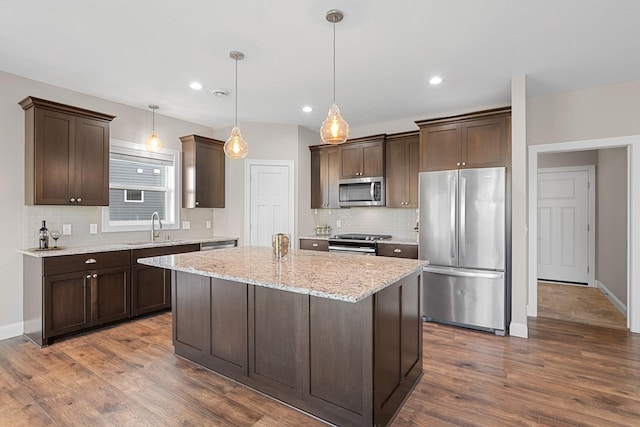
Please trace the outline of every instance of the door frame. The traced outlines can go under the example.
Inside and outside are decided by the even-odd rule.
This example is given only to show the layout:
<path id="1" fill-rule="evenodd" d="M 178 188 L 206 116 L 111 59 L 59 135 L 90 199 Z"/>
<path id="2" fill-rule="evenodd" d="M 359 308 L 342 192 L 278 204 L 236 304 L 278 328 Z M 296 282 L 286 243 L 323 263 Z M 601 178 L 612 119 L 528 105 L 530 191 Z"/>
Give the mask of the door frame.
<path id="1" fill-rule="evenodd" d="M 587 277 L 588 287 L 596 287 L 595 278 L 595 246 L 596 226 L 595 215 L 596 179 L 595 175 L 596 169 L 595 165 L 586 165 L 584 166 L 573 166 L 545 168 L 538 168 L 536 176 L 536 232 L 537 230 L 537 177 L 539 173 L 553 173 L 587 171 L 588 175 L 588 180 L 589 184 L 588 191 L 588 222 L 589 226 L 588 233 L 588 261 L 589 271 Z M 536 253 L 536 273 L 537 271 L 537 252 Z M 537 232 L 536 235 L 531 236 L 537 239 Z M 535 293 L 537 294 L 537 280 Z M 537 243 L 536 250 L 537 251 Z"/>
<path id="2" fill-rule="evenodd" d="M 640 135 L 627 136 L 567 142 L 532 145 L 528 147 L 528 211 L 529 215 L 528 226 L 528 293 L 527 316 L 537 317 L 538 306 L 537 291 L 537 239 L 530 236 L 537 236 L 537 183 L 538 153 L 545 153 L 592 150 L 623 147 L 627 149 L 627 237 L 627 325 L 633 333 L 640 333 L 640 267 L 634 267 L 631 261 L 635 257 L 640 257 Z"/>
<path id="3" fill-rule="evenodd" d="M 245 159 L 244 164 L 244 235 L 246 244 L 250 242 L 251 237 L 250 232 L 251 210 L 251 170 L 252 166 L 269 166 L 288 167 L 289 191 L 289 207 L 290 229 L 290 233 L 292 241 L 296 242 L 295 231 L 295 209 L 296 203 L 294 198 L 295 194 L 294 165 L 294 160 L 269 160 Z"/>

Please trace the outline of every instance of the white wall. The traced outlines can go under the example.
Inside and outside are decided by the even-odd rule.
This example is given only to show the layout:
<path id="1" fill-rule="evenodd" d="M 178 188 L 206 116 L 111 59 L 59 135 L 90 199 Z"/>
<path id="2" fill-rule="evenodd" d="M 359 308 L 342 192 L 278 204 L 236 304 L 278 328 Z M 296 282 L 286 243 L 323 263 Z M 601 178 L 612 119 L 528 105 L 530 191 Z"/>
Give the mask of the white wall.
<path id="1" fill-rule="evenodd" d="M 24 111 L 17 103 L 29 95 L 92 110 L 117 115 L 111 125 L 111 138 L 142 143 L 150 132 L 151 122 L 150 111 L 145 107 L 151 102 L 161 103 L 156 100 L 140 100 L 140 109 L 53 86 L 6 73 L 0 72 L 0 143 L 2 154 L 0 158 L 0 216 L 3 228 L 3 243 L 0 247 L 0 270 L 4 276 L 0 283 L 0 339 L 22 334 L 22 255 L 17 252 L 35 240 L 35 226 L 39 227 L 39 220 L 43 218 L 72 224 L 73 236 L 61 238 L 60 242 L 78 244 L 107 241 L 126 241 L 148 237 L 144 231 L 138 234 L 124 233 L 89 235 L 87 225 L 91 222 L 99 222 L 99 208 L 85 207 L 24 207 Z M 179 136 L 195 133 L 211 137 L 212 128 L 171 118 L 156 114 L 156 130 L 167 147 L 180 150 Z M 204 217 L 211 218 L 212 209 L 204 212 L 193 213 L 194 226 L 204 225 Z M 185 212 L 185 219 L 192 213 Z"/>
<path id="2" fill-rule="evenodd" d="M 538 168 L 544 168 L 563 167 L 576 166 L 597 165 L 598 155 L 598 150 L 586 150 L 582 151 L 569 152 L 555 153 L 542 153 L 538 155 Z"/>
<path id="3" fill-rule="evenodd" d="M 596 241 L 596 279 L 601 283 L 623 304 L 627 305 L 627 152 L 626 148 L 615 148 L 611 149 L 598 150 L 597 184 Z"/>

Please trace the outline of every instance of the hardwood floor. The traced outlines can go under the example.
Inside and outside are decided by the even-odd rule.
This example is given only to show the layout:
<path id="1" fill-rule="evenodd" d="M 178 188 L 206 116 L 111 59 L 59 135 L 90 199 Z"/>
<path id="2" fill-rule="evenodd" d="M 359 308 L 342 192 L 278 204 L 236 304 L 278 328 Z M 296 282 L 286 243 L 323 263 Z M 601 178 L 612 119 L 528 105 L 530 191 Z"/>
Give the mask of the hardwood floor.
<path id="1" fill-rule="evenodd" d="M 624 331 L 540 318 L 529 321 L 530 339 L 499 337 L 486 333 L 431 323 L 424 323 L 424 376 L 394 421 L 392 426 L 640 426 L 640 336 Z M 269 427 L 274 426 L 318 426 L 322 423 L 218 375 L 175 356 L 171 341 L 171 315 L 166 313 L 58 342 L 41 350 L 21 336 L 0 341 L 0 426 L 77 426 L 145 426 L 204 425 Z"/>
<path id="2" fill-rule="evenodd" d="M 556 283 L 538 282 L 538 317 L 550 318 L 618 329 L 627 329 L 627 320 L 606 297 L 600 290 L 594 287 L 565 285 Z"/>

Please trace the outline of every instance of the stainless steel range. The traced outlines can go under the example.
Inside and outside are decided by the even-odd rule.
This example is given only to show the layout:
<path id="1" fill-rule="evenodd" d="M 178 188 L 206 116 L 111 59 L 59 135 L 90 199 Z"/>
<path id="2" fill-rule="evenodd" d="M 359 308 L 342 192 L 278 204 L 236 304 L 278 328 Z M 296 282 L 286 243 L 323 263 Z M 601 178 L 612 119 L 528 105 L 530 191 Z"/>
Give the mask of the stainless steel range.
<path id="1" fill-rule="evenodd" d="M 329 252 L 345 253 L 363 255 L 371 255 L 375 256 L 377 247 L 376 242 L 380 240 L 389 239 L 393 236 L 389 235 L 365 234 L 352 234 L 343 234 L 332 236 L 329 240 Z"/>

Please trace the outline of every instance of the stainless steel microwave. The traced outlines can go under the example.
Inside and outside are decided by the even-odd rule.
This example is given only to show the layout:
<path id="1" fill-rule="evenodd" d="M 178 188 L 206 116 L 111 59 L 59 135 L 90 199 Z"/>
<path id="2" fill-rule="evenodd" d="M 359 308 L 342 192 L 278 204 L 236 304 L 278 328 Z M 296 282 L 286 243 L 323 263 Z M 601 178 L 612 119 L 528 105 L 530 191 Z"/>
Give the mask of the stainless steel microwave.
<path id="1" fill-rule="evenodd" d="M 371 206 L 385 206 L 385 181 L 384 177 L 364 177 L 360 178 L 339 180 L 339 206 L 344 207 Z"/>

